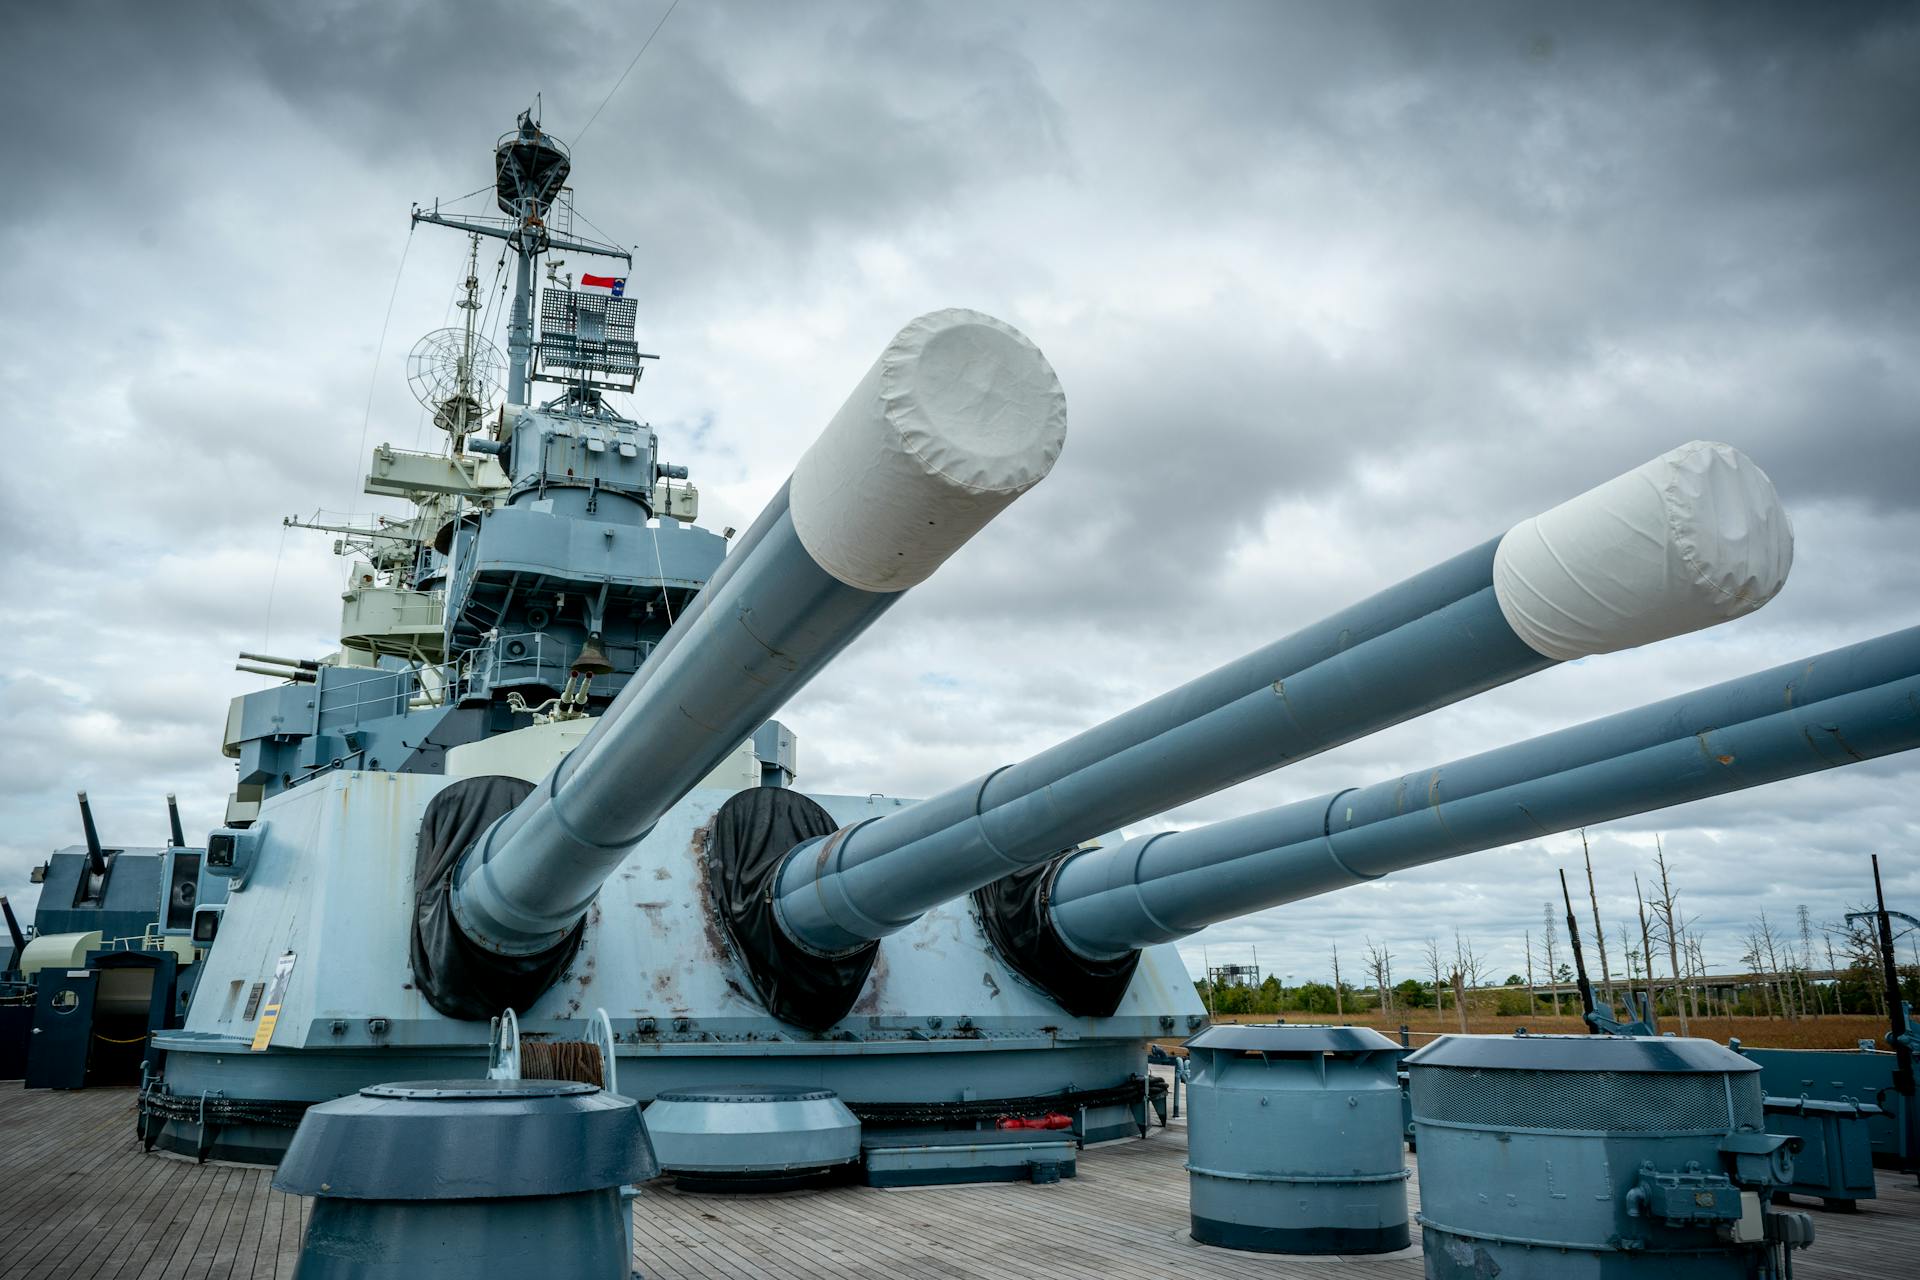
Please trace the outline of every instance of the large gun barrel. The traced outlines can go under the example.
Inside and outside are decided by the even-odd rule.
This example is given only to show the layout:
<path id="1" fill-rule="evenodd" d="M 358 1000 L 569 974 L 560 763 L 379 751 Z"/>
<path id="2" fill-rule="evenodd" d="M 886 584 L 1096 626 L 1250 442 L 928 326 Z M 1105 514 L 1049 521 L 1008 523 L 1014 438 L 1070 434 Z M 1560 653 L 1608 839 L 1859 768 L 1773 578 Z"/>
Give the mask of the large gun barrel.
<path id="1" fill-rule="evenodd" d="M 1195 829 L 1151 836 L 1071 856 L 1060 866 L 1051 891 L 1051 922 L 1063 945 L 1085 959 L 1105 959 L 1183 937 L 1216 922 L 1456 856 L 1920 747 L 1920 626 L 1413 774 Z"/>
<path id="2" fill-rule="evenodd" d="M 451 908 L 465 938 L 498 956 L 532 955 L 555 946 L 582 917 L 606 876 L 669 809 L 910 587 L 920 582 L 1007 505 L 1048 473 L 1065 439 L 1065 397 L 1044 355 L 1017 330 L 979 312 L 948 310 L 915 319 L 890 343 L 732 555 L 584 740 L 522 804 L 493 825 L 463 857 L 453 877 Z"/>
<path id="3" fill-rule="evenodd" d="M 782 929 L 802 950 L 825 956 L 846 954 L 905 925 L 931 907 L 1166 809 L 1566 660 L 1631 647 L 1738 617 L 1766 603 L 1784 582 L 1792 554 L 1790 525 L 1765 474 L 1728 445 L 1694 442 L 1516 526 L 1502 536 L 1039 754 L 905 809 L 800 845 L 781 872 L 776 907 Z"/>

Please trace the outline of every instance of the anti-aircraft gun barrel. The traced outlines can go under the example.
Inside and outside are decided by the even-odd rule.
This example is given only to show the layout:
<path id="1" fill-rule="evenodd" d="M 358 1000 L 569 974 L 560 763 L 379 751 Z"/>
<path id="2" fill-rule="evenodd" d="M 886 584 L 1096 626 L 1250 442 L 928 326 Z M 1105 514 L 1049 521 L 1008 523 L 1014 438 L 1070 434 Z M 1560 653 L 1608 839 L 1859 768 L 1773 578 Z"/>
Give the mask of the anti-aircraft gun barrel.
<path id="1" fill-rule="evenodd" d="M 1768 478 L 1737 450 L 1696 441 L 1516 526 L 1502 536 L 1045 751 L 918 804 L 798 846 L 781 873 L 776 907 L 785 934 L 806 952 L 837 957 L 903 927 L 929 908 L 1143 818 L 1566 660 L 1645 644 L 1738 617 L 1766 603 L 1782 586 L 1792 558 L 1791 530 Z"/>
<path id="2" fill-rule="evenodd" d="M 1920 626 L 1412 774 L 1190 830 L 1148 836 L 1069 857 L 1060 867 L 1051 891 L 1051 923 L 1068 950 L 1088 959 L 1105 959 L 1188 935 L 1213 923 L 1448 858 L 1920 747 Z"/>
<path id="3" fill-rule="evenodd" d="M 16 964 L 26 945 L 26 940 L 8 898 L 0 894 L 0 916 L 4 917 L 5 926 L 13 948 L 13 953 Z"/>
<path id="4" fill-rule="evenodd" d="M 975 312 L 951 309 L 915 319 L 889 344 L 744 539 L 582 742 L 523 804 L 500 820 L 467 852 L 453 878 L 452 912 L 466 938 L 496 955 L 526 955 L 552 948 L 583 915 L 605 878 L 663 815 L 907 589 L 919 583 L 1006 506 L 1048 473 L 1065 439 L 1065 400 L 1056 376 L 1039 349 L 1010 326 Z"/>
<path id="5" fill-rule="evenodd" d="M 169 825 L 169 839 L 172 846 L 178 848 L 185 848 L 186 841 L 176 796 L 169 792 L 166 797 Z"/>
<path id="6" fill-rule="evenodd" d="M 89 868 L 92 874 L 97 877 L 106 875 L 108 867 L 86 791 L 79 791 L 76 796 L 81 816 Z"/>
<path id="7" fill-rule="evenodd" d="M 270 666 L 309 671 L 318 671 L 322 665 L 318 660 L 285 658 L 246 651 L 240 651 L 237 656 L 241 659 L 261 663 Z"/>

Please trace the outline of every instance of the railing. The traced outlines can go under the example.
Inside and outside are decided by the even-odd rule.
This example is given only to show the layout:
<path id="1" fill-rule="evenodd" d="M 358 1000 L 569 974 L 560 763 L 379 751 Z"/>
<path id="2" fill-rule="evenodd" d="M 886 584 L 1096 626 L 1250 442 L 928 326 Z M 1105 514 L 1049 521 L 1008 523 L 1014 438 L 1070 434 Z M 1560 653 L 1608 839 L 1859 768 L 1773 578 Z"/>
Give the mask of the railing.
<path id="1" fill-rule="evenodd" d="M 575 644 L 539 631 L 495 635 L 444 663 L 419 665 L 400 670 L 377 668 L 333 668 L 362 675 L 360 679 L 322 676 L 317 720 L 323 730 L 412 709 L 454 704 L 483 695 L 507 679 L 540 682 L 557 689 L 565 683 L 577 654 Z M 617 668 L 637 670 L 654 648 L 654 641 L 603 647 Z"/>
<path id="2" fill-rule="evenodd" d="M 460 663 L 456 662 L 424 665 L 399 669 L 339 667 L 330 670 L 363 673 L 363 678 L 349 681 L 343 678 L 329 680 L 322 674 L 317 707 L 317 724 L 321 730 L 352 724 L 367 719 L 399 714 L 414 707 L 443 705 L 451 688 L 458 685 Z M 366 713 L 384 707 L 376 716 Z"/>

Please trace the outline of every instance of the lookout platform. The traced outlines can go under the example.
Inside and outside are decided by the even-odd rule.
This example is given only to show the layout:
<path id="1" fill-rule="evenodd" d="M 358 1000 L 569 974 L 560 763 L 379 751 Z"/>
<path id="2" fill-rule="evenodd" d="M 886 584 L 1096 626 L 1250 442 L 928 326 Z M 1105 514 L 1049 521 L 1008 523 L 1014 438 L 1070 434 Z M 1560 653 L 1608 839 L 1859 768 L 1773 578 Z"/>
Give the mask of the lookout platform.
<path id="1" fill-rule="evenodd" d="M 1312 1260 L 1240 1253 L 1196 1245 L 1186 1237 L 1186 1128 L 1179 1121 L 1145 1140 L 1105 1143 L 1082 1153 L 1078 1177 L 1051 1186 L 1003 1185 L 877 1190 L 860 1187 L 749 1196 L 692 1195 L 657 1183 L 636 1202 L 634 1266 L 643 1277 L 739 1280 L 778 1276 L 833 1280 L 855 1277 L 1003 1280 L 1107 1280 L 1111 1277 L 1253 1280 L 1362 1277 L 1412 1280 L 1423 1273 L 1418 1248 L 1382 1259 Z M 0 1276 L 7 1280 L 291 1280 L 308 1203 L 270 1190 L 271 1170 L 143 1154 L 134 1133 L 135 1091 L 128 1088 L 46 1093 L 0 1082 Z M 1795 1257 L 1795 1274 L 1804 1279 L 1907 1276 L 1920 1252 L 1920 1194 L 1913 1179 L 1882 1171 L 1878 1196 L 1852 1215 L 1815 1211 L 1817 1243 Z"/>

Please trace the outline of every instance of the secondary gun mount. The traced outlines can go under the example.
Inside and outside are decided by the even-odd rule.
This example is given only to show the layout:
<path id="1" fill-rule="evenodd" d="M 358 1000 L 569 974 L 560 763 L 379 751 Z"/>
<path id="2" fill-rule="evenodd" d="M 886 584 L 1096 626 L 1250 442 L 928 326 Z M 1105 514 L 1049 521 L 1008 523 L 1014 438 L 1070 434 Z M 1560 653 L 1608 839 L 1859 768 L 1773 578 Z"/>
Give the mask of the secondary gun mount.
<path id="1" fill-rule="evenodd" d="M 918 804 L 799 845 L 785 860 L 774 901 L 779 926 L 797 949 L 831 963 L 900 928 L 940 903 L 992 884 L 1000 900 L 981 903 L 986 915 L 1021 914 L 1054 859 L 1109 831 L 1563 661 L 1631 647 L 1727 621 L 1759 608 L 1782 587 L 1792 559 L 1791 529 L 1770 481 L 1748 458 L 1726 445 L 1695 441 L 1512 528 L 1502 536 L 1045 751 Z M 1029 921 L 1003 932 L 1002 948 L 1041 947 L 1023 968 L 1045 971 L 1058 959 Z M 1132 969 L 1107 975 L 1122 990 Z"/>
<path id="2" fill-rule="evenodd" d="M 577 928 L 604 880 L 669 809 L 908 589 L 922 581 L 999 512 L 1048 474 L 1065 440 L 1065 395 L 1041 351 L 1011 326 L 976 312 L 947 309 L 908 324 L 885 349 L 724 566 L 583 741 L 522 804 L 495 823 L 461 859 L 445 883 L 446 909 L 462 940 L 501 960 L 508 985 L 537 956 L 562 964 L 577 942 Z M 430 950 L 461 946 L 430 917 L 418 939 Z"/>

